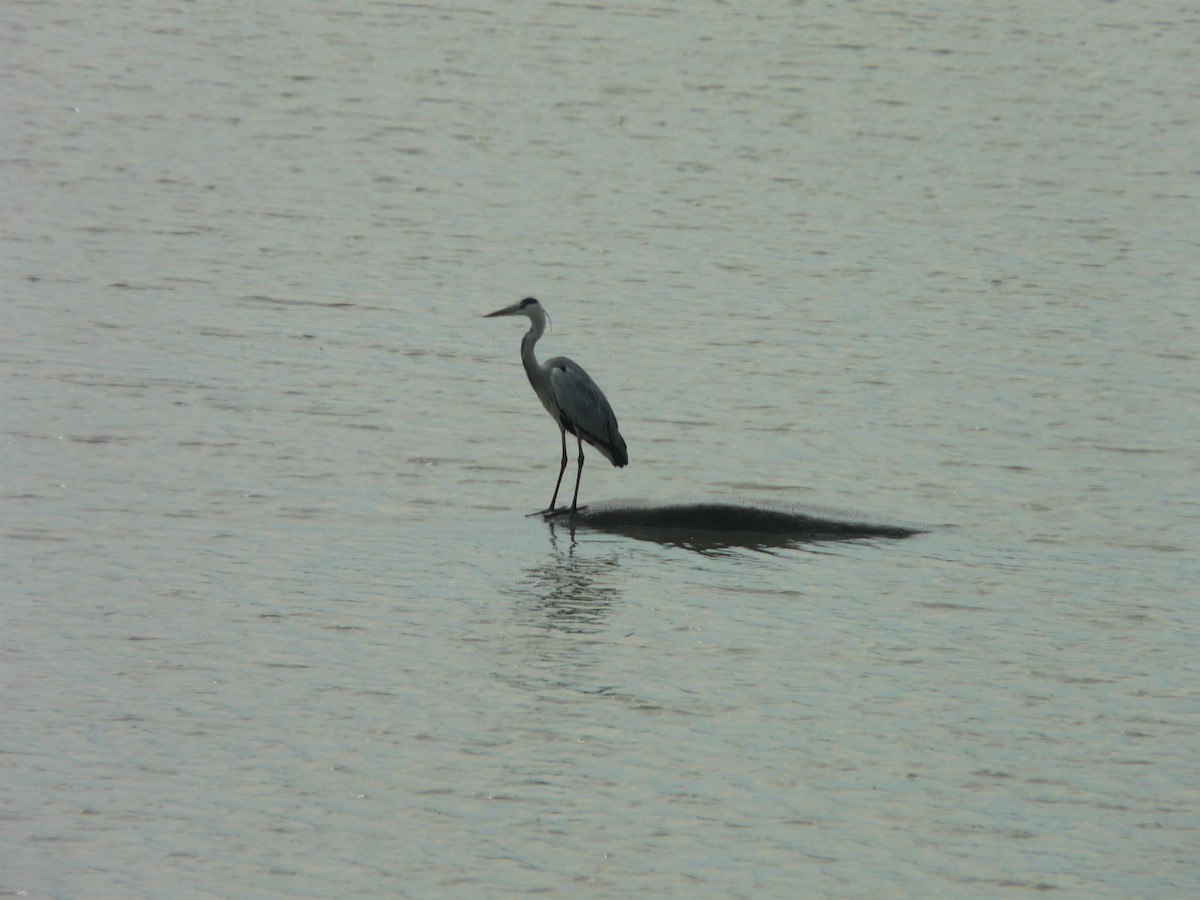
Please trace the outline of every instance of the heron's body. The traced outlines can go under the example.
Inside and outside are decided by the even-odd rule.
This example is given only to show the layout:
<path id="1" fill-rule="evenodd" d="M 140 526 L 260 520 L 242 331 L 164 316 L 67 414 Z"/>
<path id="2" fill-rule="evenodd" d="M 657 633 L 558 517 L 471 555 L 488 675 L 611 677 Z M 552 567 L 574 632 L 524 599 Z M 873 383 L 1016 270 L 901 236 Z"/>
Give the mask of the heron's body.
<path id="1" fill-rule="evenodd" d="M 527 298 L 488 316 L 524 315 L 530 319 L 531 327 L 522 340 L 521 349 L 522 363 L 532 387 L 546 410 L 559 425 L 562 442 L 562 456 L 559 476 L 549 508 L 544 512 L 553 512 L 563 473 L 567 463 L 566 436 L 568 432 L 578 439 L 578 474 L 570 512 L 577 510 L 578 493 L 584 459 L 582 442 L 586 441 L 600 451 L 614 466 L 623 467 L 629 462 L 625 443 L 619 432 L 617 419 L 603 393 L 582 367 L 566 357 L 556 357 L 543 364 L 537 363 L 534 346 L 545 331 L 546 314 L 536 299 Z"/>

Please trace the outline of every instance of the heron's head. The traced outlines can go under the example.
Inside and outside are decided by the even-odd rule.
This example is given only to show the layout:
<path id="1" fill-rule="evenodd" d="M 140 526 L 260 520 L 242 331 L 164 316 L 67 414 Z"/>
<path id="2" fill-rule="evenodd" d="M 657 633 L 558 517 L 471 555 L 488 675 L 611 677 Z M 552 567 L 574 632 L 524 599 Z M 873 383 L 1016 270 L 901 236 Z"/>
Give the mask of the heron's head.
<path id="1" fill-rule="evenodd" d="M 484 317 L 514 316 L 521 315 L 528 317 L 534 323 L 548 321 L 549 317 L 536 298 L 528 297 L 511 305 L 488 314 Z"/>

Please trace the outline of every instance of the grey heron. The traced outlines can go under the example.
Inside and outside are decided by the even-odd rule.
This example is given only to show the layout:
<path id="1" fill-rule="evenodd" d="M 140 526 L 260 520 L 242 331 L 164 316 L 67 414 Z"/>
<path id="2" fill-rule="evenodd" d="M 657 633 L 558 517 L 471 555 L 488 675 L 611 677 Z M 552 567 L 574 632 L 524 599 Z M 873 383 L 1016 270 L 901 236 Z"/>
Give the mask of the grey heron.
<path id="1" fill-rule="evenodd" d="M 547 315 L 538 300 L 529 297 L 484 317 L 527 316 L 532 326 L 522 339 L 521 350 L 522 362 L 530 383 L 542 404 L 560 428 L 562 444 L 561 466 L 550 505 L 542 514 L 556 513 L 555 504 L 568 459 L 565 435 L 569 432 L 578 440 L 578 463 L 577 478 L 570 513 L 576 513 L 580 480 L 584 463 L 583 440 L 595 447 L 616 467 L 624 467 L 629 462 L 626 445 L 618 430 L 618 421 L 602 391 L 582 367 L 566 357 L 554 357 L 544 364 L 539 364 L 534 353 L 534 346 L 544 332 Z"/>

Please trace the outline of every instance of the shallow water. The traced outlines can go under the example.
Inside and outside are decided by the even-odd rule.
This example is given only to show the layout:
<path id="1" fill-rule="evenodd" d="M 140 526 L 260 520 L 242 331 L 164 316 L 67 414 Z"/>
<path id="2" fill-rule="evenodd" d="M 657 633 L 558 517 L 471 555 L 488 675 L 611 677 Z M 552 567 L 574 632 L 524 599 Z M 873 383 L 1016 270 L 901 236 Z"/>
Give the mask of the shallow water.
<path id="1" fill-rule="evenodd" d="M 4 36 L 3 398 L 4 752 L 0 757 L 0 892 L 45 896 L 565 894 L 759 896 L 1001 895 L 1181 896 L 1200 888 L 1196 550 L 1200 529 L 1197 399 L 1197 20 L 1184 5 L 936 4 L 914 12 L 861 4 L 621 8 L 512 2 L 489 8 L 324 4 L 153 7 L 52 3 L 13 7 Z M 539 353 L 571 355 L 596 377 L 619 415 L 632 463 L 619 471 L 590 454 L 580 501 L 777 502 L 931 529 L 918 537 L 751 548 L 643 540 L 524 517 L 550 499 L 560 446 L 517 361 L 521 323 L 479 316 L 532 293 L 554 317 Z"/>

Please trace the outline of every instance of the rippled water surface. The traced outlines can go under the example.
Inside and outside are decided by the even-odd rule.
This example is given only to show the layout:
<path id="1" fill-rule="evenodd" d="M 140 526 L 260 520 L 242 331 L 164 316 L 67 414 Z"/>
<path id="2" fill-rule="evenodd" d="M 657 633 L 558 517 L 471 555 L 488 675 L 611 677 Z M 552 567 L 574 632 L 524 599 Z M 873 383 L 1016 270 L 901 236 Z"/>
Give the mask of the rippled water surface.
<path id="1" fill-rule="evenodd" d="M 548 5 L 13 3 L 0 39 L 3 113 L 2 510 L 4 730 L 0 766 L 0 893 L 27 896 L 622 896 L 1189 895 L 1200 891 L 1200 690 L 1197 229 L 1200 20 L 1188 4 L 1122 3 Z M 603 386 L 619 416 L 632 463 L 621 471 L 589 453 L 581 501 L 779 503 L 930 529 L 909 539 L 765 545 L 636 537 L 525 517 L 548 501 L 560 456 L 557 430 L 528 387 L 517 356 L 524 321 L 480 316 L 532 293 L 554 317 L 539 353 L 572 355 Z"/>

